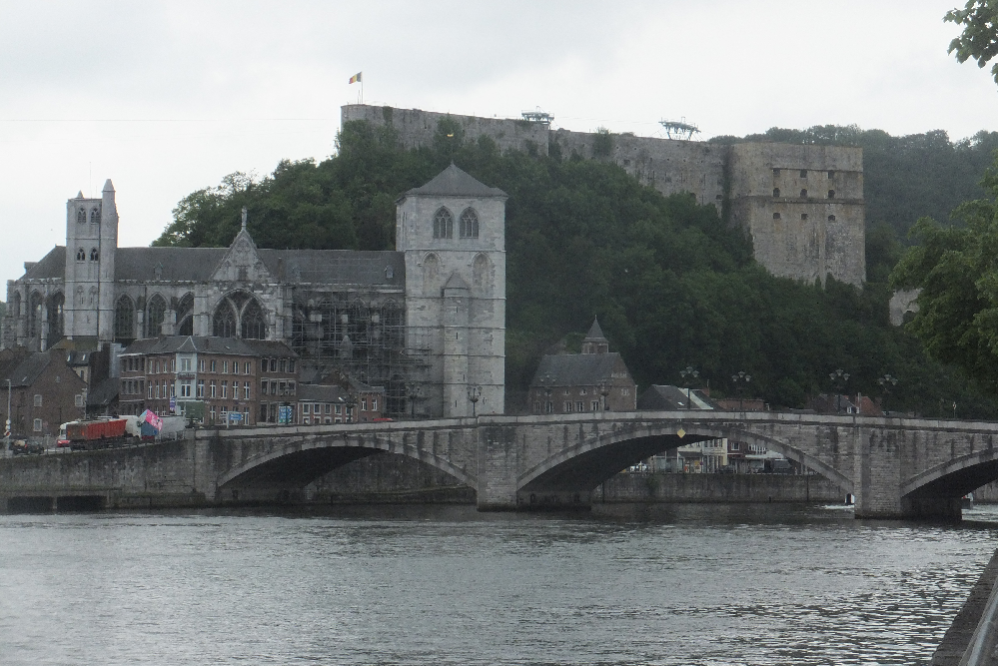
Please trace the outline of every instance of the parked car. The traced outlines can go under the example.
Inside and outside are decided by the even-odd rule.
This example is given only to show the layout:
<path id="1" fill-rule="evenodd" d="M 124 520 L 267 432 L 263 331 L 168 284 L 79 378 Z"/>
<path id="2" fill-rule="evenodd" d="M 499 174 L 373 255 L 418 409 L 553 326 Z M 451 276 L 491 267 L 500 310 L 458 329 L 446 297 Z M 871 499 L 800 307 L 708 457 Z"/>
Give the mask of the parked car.
<path id="1" fill-rule="evenodd" d="M 41 443 L 35 442 L 28 442 L 24 440 L 15 440 L 10 444 L 10 449 L 13 455 L 18 455 L 41 454 L 44 452 L 44 447 Z"/>

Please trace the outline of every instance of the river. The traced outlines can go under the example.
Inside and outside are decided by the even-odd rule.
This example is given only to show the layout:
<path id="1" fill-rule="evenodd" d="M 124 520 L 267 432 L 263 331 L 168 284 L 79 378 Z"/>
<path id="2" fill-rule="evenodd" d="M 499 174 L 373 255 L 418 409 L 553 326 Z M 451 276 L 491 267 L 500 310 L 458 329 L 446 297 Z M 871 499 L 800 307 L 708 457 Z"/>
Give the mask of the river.
<path id="1" fill-rule="evenodd" d="M 595 514 L 478 514 L 472 506 L 351 507 L 287 512 L 207 511 L 0 516 L 0 664 L 31 664 L 913 664 L 926 663 L 997 545 L 996 505 L 967 512 L 968 521 L 954 526 L 855 520 L 844 507 L 792 505 L 661 505 L 605 508 Z"/>

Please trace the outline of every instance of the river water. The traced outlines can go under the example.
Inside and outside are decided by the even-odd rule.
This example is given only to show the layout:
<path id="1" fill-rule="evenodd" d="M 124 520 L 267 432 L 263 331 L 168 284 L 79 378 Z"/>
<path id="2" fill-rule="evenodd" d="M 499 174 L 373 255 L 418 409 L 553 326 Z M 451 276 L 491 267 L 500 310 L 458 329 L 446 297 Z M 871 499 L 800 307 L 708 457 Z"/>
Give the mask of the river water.
<path id="1" fill-rule="evenodd" d="M 973 510 L 961 526 L 855 520 L 844 507 L 789 505 L 660 505 L 652 507 L 619 507 L 587 515 L 478 514 L 473 507 L 352 507 L 326 511 L 126 513 L 0 516 L 0 664 L 912 664 L 926 663 L 997 545 L 997 506 Z"/>

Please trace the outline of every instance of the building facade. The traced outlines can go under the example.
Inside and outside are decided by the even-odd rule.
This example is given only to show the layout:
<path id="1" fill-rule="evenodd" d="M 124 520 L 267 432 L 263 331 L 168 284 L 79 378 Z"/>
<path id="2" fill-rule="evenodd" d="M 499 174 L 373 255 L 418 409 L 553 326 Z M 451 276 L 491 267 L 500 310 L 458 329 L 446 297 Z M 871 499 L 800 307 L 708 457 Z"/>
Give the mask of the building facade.
<path id="1" fill-rule="evenodd" d="M 24 277 L 7 283 L 7 311 L 0 334 L 0 346 L 45 350 L 65 339 L 76 349 L 124 348 L 137 340 L 166 336 L 212 337 L 284 342 L 318 374 L 336 368 L 386 391 L 385 410 L 390 413 L 414 412 L 426 417 L 460 417 L 472 412 L 466 396 L 471 386 L 482 392 L 479 413 L 502 413 L 504 400 L 505 193 L 486 186 L 452 165 L 424 186 L 405 193 L 397 203 L 397 251 L 371 252 L 340 250 L 277 250 L 257 248 L 247 228 L 247 215 L 229 248 L 117 247 L 119 221 L 112 181 L 106 181 L 100 200 L 78 196 L 67 202 L 66 246 L 57 246 L 38 262 L 27 262 Z M 420 385 L 418 405 L 408 405 L 407 384 Z"/>
<path id="2" fill-rule="evenodd" d="M 61 423 L 85 417 L 86 412 L 87 383 L 77 375 L 67 361 L 67 356 L 62 350 L 51 350 L 44 352 L 28 352 L 24 349 L 12 350 L 0 350 L 0 423 L 4 424 L 9 419 L 12 438 L 52 438 L 58 434 Z"/>

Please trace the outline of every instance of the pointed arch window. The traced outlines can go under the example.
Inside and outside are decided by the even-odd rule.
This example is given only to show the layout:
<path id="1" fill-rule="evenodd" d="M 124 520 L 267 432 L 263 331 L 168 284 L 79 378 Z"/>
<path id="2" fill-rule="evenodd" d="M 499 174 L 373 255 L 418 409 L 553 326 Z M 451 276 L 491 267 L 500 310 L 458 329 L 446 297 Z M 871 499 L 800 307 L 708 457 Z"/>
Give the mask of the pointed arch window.
<path id="1" fill-rule="evenodd" d="M 80 262 L 86 261 L 87 256 L 85 248 L 79 247 L 76 256 L 77 261 L 82 261 Z"/>
<path id="2" fill-rule="evenodd" d="M 230 301 L 224 298 L 217 307 L 213 316 L 213 335 L 219 337 L 235 337 L 237 330 L 236 314 Z"/>
<path id="3" fill-rule="evenodd" d="M 127 295 L 123 295 L 118 300 L 116 304 L 114 322 L 114 334 L 116 340 L 130 340 L 134 339 L 135 323 L 135 308 L 132 300 Z"/>
<path id="4" fill-rule="evenodd" d="M 147 307 L 145 333 L 145 337 L 156 337 L 161 335 L 162 331 L 162 325 L 165 319 L 166 307 L 166 301 L 161 295 L 157 294 L 150 299 Z"/>
<path id="5" fill-rule="evenodd" d="M 97 208 L 92 208 L 90 216 L 90 220 L 92 224 L 99 224 L 100 220 L 100 215 Z"/>
<path id="6" fill-rule="evenodd" d="M 189 292 L 182 297 L 178 303 L 176 309 L 178 326 L 177 335 L 193 335 L 193 313 L 194 299 L 193 295 Z"/>
<path id="7" fill-rule="evenodd" d="M 241 317 L 241 337 L 245 339 L 266 339 L 267 335 L 267 328 L 265 315 L 257 300 L 252 298 L 247 304 L 243 310 Z"/>
<path id="8" fill-rule="evenodd" d="M 453 238 L 453 216 L 446 208 L 442 207 L 435 213 L 433 233 L 433 238 L 449 239 Z"/>
<path id="9" fill-rule="evenodd" d="M 479 223 L 478 216 L 472 208 L 467 208 L 460 217 L 459 234 L 461 239 L 471 239 L 479 237 Z"/>
<path id="10" fill-rule="evenodd" d="M 59 340 L 63 337 L 64 303 L 65 299 L 62 292 L 57 292 L 50 297 L 47 304 L 48 316 L 48 337 L 47 344 L 50 346 Z"/>
<path id="11" fill-rule="evenodd" d="M 97 248 L 92 248 L 90 255 L 90 260 L 93 261 L 98 261 L 99 259 L 99 253 Z"/>
<path id="12" fill-rule="evenodd" d="M 86 222 L 86 212 L 82 208 L 77 210 L 77 223 L 82 224 Z"/>
<path id="13" fill-rule="evenodd" d="M 29 302 L 29 309 L 28 336 L 32 338 L 38 336 L 41 331 L 41 326 L 43 314 L 43 304 L 44 300 L 42 296 L 39 292 L 32 292 Z"/>

